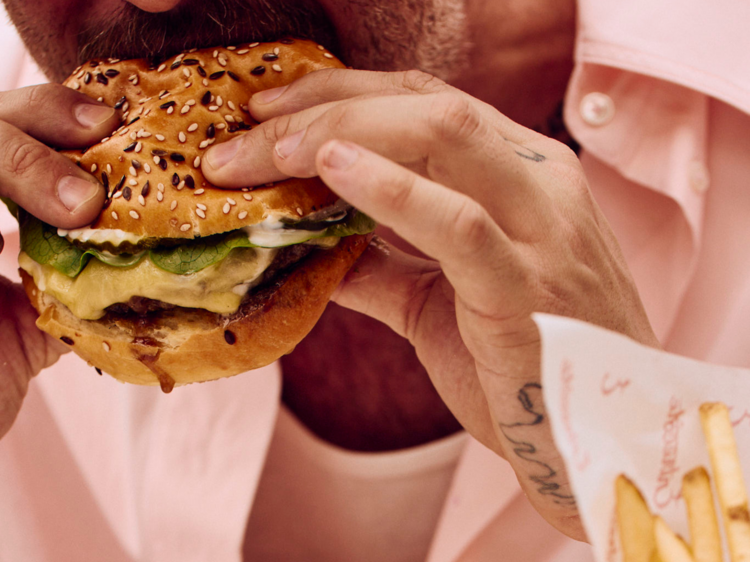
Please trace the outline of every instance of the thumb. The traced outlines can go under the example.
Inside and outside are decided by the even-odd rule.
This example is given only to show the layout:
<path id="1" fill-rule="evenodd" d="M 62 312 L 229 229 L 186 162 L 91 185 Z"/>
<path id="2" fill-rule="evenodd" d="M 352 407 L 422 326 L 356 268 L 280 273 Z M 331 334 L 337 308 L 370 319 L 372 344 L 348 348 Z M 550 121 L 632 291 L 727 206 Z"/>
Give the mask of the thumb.
<path id="1" fill-rule="evenodd" d="M 375 236 L 368 247 L 333 294 L 332 300 L 340 305 L 364 314 L 384 323 L 397 333 L 413 342 L 415 323 L 432 287 L 442 274 L 438 262 L 410 255 L 390 245 L 379 236 Z"/>

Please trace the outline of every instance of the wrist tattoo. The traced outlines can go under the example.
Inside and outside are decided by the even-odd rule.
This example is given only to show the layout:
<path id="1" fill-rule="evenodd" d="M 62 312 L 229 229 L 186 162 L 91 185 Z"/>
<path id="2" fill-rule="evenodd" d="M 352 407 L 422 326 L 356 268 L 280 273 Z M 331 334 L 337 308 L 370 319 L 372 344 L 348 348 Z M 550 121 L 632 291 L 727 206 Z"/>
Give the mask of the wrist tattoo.
<path id="1" fill-rule="evenodd" d="M 557 482 L 559 475 L 549 464 L 538 458 L 540 453 L 534 444 L 525 437 L 514 436 L 514 429 L 521 428 L 526 428 L 543 424 L 545 420 L 543 406 L 539 401 L 542 388 L 539 383 L 527 383 L 518 391 L 517 398 L 528 419 L 512 423 L 498 423 L 503 436 L 513 445 L 513 451 L 516 456 L 542 470 L 532 474 L 528 474 L 528 478 L 534 483 L 539 494 L 551 497 L 553 502 L 562 505 L 575 506 L 575 499 L 573 495 L 563 493 L 561 484 Z"/>

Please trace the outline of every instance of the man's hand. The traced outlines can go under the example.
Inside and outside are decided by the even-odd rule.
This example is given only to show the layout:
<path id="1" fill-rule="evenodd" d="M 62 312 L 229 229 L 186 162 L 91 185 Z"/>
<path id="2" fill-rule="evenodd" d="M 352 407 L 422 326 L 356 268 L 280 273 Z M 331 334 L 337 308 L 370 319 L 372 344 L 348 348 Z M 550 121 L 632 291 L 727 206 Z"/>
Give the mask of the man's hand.
<path id="1" fill-rule="evenodd" d="M 395 232 L 422 254 L 413 256 L 379 242 L 372 245 L 338 290 L 337 302 L 381 320 L 409 339 L 446 404 L 471 435 L 510 461 L 530 500 L 545 518 L 569 536 L 584 538 L 562 462 L 554 446 L 541 396 L 539 335 L 529 314 L 540 311 L 578 318 L 611 329 L 650 345 L 658 345 L 613 234 L 592 198 L 577 158 L 566 146 L 517 125 L 489 106 L 423 73 L 385 73 L 333 70 L 310 74 L 285 89 L 255 94 L 249 110 L 262 124 L 242 137 L 210 149 L 202 168 L 212 183 L 228 187 L 255 185 L 287 177 L 318 175 L 343 198 Z"/>
<path id="2" fill-rule="evenodd" d="M 66 87 L 55 85 L 44 85 L 0 93 L 0 195 L 11 199 L 30 213 L 55 226 L 73 228 L 86 225 L 98 215 L 104 200 L 104 190 L 97 180 L 46 145 L 62 148 L 84 147 L 95 143 L 108 134 L 118 123 L 114 110 Z M 36 314 L 20 286 L 0 276 L 0 408 L 0 438 L 6 434 L 16 417 L 28 387 L 29 380 L 42 369 L 54 363 L 65 350 L 64 346 L 38 330 L 35 325 Z M 0 233 L 0 252 L 3 245 Z"/>

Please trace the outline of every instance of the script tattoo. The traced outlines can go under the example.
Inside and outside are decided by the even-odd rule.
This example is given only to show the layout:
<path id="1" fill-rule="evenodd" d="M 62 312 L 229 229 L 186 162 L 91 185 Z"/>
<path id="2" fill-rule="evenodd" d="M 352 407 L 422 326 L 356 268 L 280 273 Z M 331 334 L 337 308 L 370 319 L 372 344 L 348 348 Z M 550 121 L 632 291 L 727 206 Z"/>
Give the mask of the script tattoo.
<path id="1" fill-rule="evenodd" d="M 557 481 L 559 475 L 550 465 L 536 457 L 539 453 L 535 445 L 526 439 L 513 436 L 515 428 L 529 427 L 540 425 L 544 422 L 544 414 L 539 411 L 543 406 L 535 406 L 532 394 L 539 394 L 535 391 L 541 391 L 542 387 L 537 383 L 526 383 L 518 392 L 517 398 L 524 411 L 531 416 L 528 420 L 511 423 L 499 423 L 500 430 L 506 439 L 513 444 L 513 451 L 516 456 L 543 470 L 537 474 L 530 474 L 529 478 L 537 487 L 538 493 L 552 497 L 554 502 L 563 505 L 575 505 L 575 499 L 573 495 L 563 493 L 561 485 Z"/>

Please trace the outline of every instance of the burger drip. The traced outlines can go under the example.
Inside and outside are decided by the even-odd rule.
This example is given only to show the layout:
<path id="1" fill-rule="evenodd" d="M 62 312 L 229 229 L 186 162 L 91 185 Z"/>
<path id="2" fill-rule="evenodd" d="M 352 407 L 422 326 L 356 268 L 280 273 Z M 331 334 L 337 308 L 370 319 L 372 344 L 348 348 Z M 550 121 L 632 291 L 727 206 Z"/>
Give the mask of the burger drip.
<path id="1" fill-rule="evenodd" d="M 175 382 L 172 377 L 156 364 L 158 360 L 161 350 L 157 349 L 155 354 L 146 353 L 142 350 L 147 347 L 153 350 L 153 347 L 137 343 L 138 340 L 144 338 L 137 338 L 131 346 L 131 352 L 138 361 L 139 361 L 155 374 L 159 382 L 162 392 L 169 393 L 174 389 Z"/>

